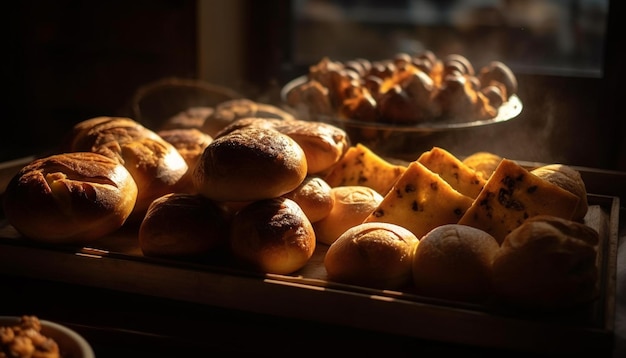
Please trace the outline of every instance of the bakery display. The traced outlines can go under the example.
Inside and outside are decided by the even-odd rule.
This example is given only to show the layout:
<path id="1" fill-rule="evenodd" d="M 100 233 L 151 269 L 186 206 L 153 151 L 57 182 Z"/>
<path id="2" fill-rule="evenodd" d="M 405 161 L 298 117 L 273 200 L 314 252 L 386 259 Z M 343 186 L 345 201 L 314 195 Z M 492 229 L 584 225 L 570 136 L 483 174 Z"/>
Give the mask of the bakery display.
<path id="1" fill-rule="evenodd" d="M 186 162 L 176 148 L 153 131 L 130 118 L 102 116 L 88 119 L 75 124 L 62 145 L 62 150 L 66 152 L 77 152 L 81 151 L 98 153 L 114 159 L 125 166 L 135 180 L 138 190 L 137 201 L 131 217 L 132 221 L 140 221 L 153 200 L 167 193 L 178 191 L 181 181 L 188 169 Z"/>
<path id="2" fill-rule="evenodd" d="M 33 160 L 18 172 L 9 183 L 3 195 L 3 210 L 7 220 L 16 230 L 29 239 L 54 244 L 84 244 L 107 235 L 120 228 L 126 221 L 135 207 L 138 194 L 138 187 L 128 170 L 118 161 L 100 154 L 88 152 L 57 154 Z"/>
<path id="3" fill-rule="evenodd" d="M 596 231 L 581 223 L 548 215 L 539 215 L 529 219 L 506 236 L 494 258 L 493 265 L 493 282 L 495 294 L 502 303 L 527 309 L 546 310 L 561 310 L 590 302 L 599 296 L 598 288 L 599 276 L 597 262 L 599 237 Z"/>
<path id="4" fill-rule="evenodd" d="M 345 231 L 352 227 L 361 224 L 380 203 L 384 197 L 370 187 L 354 185 L 332 187 L 330 193 L 333 201 L 333 205 L 329 213 L 323 218 L 313 223 L 318 243 L 330 245 Z"/>
<path id="5" fill-rule="evenodd" d="M 305 266 L 313 254 L 316 246 L 316 237 L 312 225 L 298 204 L 289 198 L 279 197 L 260 200 L 248 205 L 236 213 L 232 219 L 232 227 L 230 231 L 230 248 L 235 259 L 245 266 L 264 273 L 290 274 Z"/>
<path id="6" fill-rule="evenodd" d="M 274 129 L 247 127 L 229 133 L 217 138 L 207 146 L 194 170 L 193 179 L 196 190 L 201 194 L 211 199 L 221 201 L 249 201 L 279 197 L 297 188 L 306 177 L 308 169 L 305 154 L 301 147 L 290 137 Z"/>
<path id="7" fill-rule="evenodd" d="M 482 230 L 467 226 L 455 224 L 447 224 L 435 228 L 422 237 L 414 255 L 412 266 L 413 278 L 416 292 L 421 295 L 459 301 L 479 303 L 486 303 L 492 296 L 492 261 L 500 246 L 495 238 Z"/>
<path id="8" fill-rule="evenodd" d="M 223 211 L 217 203 L 200 195 L 181 193 L 170 193 L 154 200 L 149 207 L 138 231 L 138 245 L 144 256 L 183 259 L 194 259 L 205 258 L 225 248 L 228 242 L 229 224 Z"/>
<path id="9" fill-rule="evenodd" d="M 419 241 L 410 231 L 398 225 L 386 223 L 374 222 L 356 225 L 347 230 L 331 244 L 324 258 L 324 264 L 329 280 L 339 282 L 385 289 L 401 289 L 411 284 L 412 278 L 412 268 L 414 253 Z"/>

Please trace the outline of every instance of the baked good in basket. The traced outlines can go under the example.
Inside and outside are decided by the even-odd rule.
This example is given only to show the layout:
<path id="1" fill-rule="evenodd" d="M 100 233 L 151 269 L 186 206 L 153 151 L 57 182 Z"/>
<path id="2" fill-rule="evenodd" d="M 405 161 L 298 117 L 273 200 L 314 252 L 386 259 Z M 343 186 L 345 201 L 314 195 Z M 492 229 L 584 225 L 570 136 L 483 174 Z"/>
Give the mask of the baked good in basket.
<path id="1" fill-rule="evenodd" d="M 203 195 L 216 201 L 250 201 L 277 197 L 292 191 L 300 185 L 307 175 L 307 163 L 304 151 L 294 140 L 274 129 L 247 127 L 239 129 L 217 138 L 207 146 L 194 170 L 193 179 L 196 190 Z"/>
<path id="2" fill-rule="evenodd" d="M 531 170 L 531 173 L 570 192 L 578 197 L 579 201 L 573 214 L 572 219 L 576 221 L 582 221 L 584 218 L 588 210 L 588 203 L 586 186 L 581 176 L 580 172 L 569 166 L 561 164 L 549 164 Z"/>
<path id="3" fill-rule="evenodd" d="M 393 224 L 377 222 L 358 224 L 344 232 L 328 249 L 324 258 L 324 264 L 329 280 L 339 282 L 384 289 L 399 289 L 412 284 L 412 264 L 415 248 L 419 246 L 419 242 L 415 235 L 403 227 Z"/>
<path id="4" fill-rule="evenodd" d="M 138 190 L 136 183 L 127 169 L 116 160 L 93 152 L 70 152 L 37 159 L 26 165 L 14 176 L 7 186 L 3 198 L 3 210 L 8 221 L 20 233 L 30 239 L 48 243 L 85 243 L 102 237 L 120 228 L 125 222 L 135 207 Z"/>
<path id="5" fill-rule="evenodd" d="M 315 234 L 310 222 L 298 204 L 289 198 L 279 197 L 256 201 L 244 207 L 233 216 L 230 237 L 230 247 L 234 258 L 244 266 L 264 273 L 287 274 L 292 273 L 303 267 L 313 255 L 316 245 Z"/>

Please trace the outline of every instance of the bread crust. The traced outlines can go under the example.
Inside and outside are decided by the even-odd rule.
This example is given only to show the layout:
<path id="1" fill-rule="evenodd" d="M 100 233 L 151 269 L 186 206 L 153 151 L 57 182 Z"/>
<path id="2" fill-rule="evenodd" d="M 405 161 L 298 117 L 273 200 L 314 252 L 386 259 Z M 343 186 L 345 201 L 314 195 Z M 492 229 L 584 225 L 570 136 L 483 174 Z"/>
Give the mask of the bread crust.
<path id="1" fill-rule="evenodd" d="M 286 274 L 292 273 L 303 267 L 313 255 L 316 245 L 315 234 L 310 222 L 300 207 L 291 199 L 281 197 L 256 201 L 248 205 L 235 214 L 232 220 L 232 227 L 230 237 L 230 244 L 233 255 L 239 262 L 258 271 L 267 273 Z"/>
<path id="2" fill-rule="evenodd" d="M 390 289 L 397 289 L 412 284 L 412 264 L 415 248 L 419 246 L 419 240 L 409 230 L 394 224 L 379 222 L 371 222 L 357 225 L 345 231 L 329 248 L 324 259 L 324 264 L 329 280 L 377 288 Z"/>
<path id="3" fill-rule="evenodd" d="M 306 176 L 307 172 L 307 163 L 303 150 L 293 139 L 273 129 L 248 127 L 234 131 L 227 135 L 217 138 L 207 147 L 194 170 L 193 179 L 196 190 L 201 194 L 214 200 L 223 201 L 250 201 L 277 197 L 292 191 L 300 185 Z"/>
<path id="4" fill-rule="evenodd" d="M 35 160 L 23 167 L 13 178 L 5 190 L 3 201 L 4 212 L 9 223 L 27 238 L 48 243 L 84 243 L 100 238 L 120 228 L 130 215 L 135 205 L 138 191 L 136 183 L 126 168 L 115 160 L 99 154 L 90 152 L 74 152 L 53 155 Z"/>

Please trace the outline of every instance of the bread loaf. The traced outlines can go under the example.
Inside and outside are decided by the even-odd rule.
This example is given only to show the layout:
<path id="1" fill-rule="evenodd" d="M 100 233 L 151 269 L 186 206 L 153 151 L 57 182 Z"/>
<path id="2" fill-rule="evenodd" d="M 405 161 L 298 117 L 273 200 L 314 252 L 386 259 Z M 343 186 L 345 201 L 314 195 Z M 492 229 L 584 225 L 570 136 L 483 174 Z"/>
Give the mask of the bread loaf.
<path id="1" fill-rule="evenodd" d="M 8 184 L 3 197 L 3 209 L 9 223 L 15 227 L 18 232 L 30 239 L 53 244 L 82 244 L 102 237 L 120 228 L 125 222 L 134 208 L 138 191 L 136 183 L 126 168 L 114 159 L 93 152 L 74 152 L 53 155 L 35 160 L 23 167 Z"/>

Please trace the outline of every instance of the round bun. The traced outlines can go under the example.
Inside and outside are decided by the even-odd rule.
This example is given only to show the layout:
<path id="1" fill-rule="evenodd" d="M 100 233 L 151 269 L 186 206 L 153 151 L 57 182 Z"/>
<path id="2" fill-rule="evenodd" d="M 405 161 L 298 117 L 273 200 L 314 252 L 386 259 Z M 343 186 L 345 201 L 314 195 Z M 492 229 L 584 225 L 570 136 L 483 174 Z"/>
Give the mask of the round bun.
<path id="1" fill-rule="evenodd" d="M 131 213 L 135 204 L 138 191 L 136 183 L 126 168 L 117 161 L 96 153 L 86 152 L 75 152 L 52 155 L 48 157 L 37 159 L 26 165 L 12 178 L 5 191 L 3 201 L 3 207 L 7 220 L 19 232 L 30 239 L 51 243 L 85 243 L 102 237 L 120 228 Z"/>
<path id="2" fill-rule="evenodd" d="M 528 219 L 524 223 L 507 235 L 494 259 L 493 266 L 493 281 L 495 296 L 503 303 L 536 309 L 551 309 L 567 308 L 592 301 L 597 297 L 599 276 L 596 260 L 599 237 L 597 232 L 584 224 L 546 215 L 539 215 Z"/>
<path id="3" fill-rule="evenodd" d="M 325 172 L 338 162 L 348 149 L 350 144 L 348 137 L 345 131 L 331 124 L 320 122 L 313 122 L 301 120 L 282 120 L 274 118 L 246 117 L 236 120 L 221 130 L 216 136 L 216 138 L 227 134 L 235 130 L 248 127 L 265 128 L 271 128 L 289 136 L 303 149 L 307 160 L 308 170 L 308 174 L 313 175 Z"/>
<path id="4" fill-rule="evenodd" d="M 413 276 L 416 292 L 425 296 L 469 302 L 481 302 L 491 297 L 492 260 L 498 250 L 499 245 L 495 238 L 484 231 L 473 227 L 455 224 L 448 224 L 434 228 L 420 239 L 420 244 L 417 248 L 413 260 Z"/>
<path id="5" fill-rule="evenodd" d="M 180 186 L 184 184 L 183 177 L 188 169 L 186 162 L 175 147 L 157 134 L 132 119 L 123 117 L 95 117 L 81 122 L 75 125 L 67 141 L 67 152 L 74 152 L 87 151 L 102 154 L 115 159 L 122 163 L 130 173 L 137 184 L 138 192 L 136 204 L 130 220 L 141 220 L 151 202 L 162 195 L 180 190 Z"/>
<path id="6" fill-rule="evenodd" d="M 361 224 L 378 206 L 383 199 L 382 195 L 376 192 L 373 188 L 362 186 L 341 186 L 331 188 L 331 194 L 334 203 L 330 212 L 323 218 L 313 224 L 318 242 L 329 245 L 339 238 L 339 236 L 352 227 Z"/>
<path id="7" fill-rule="evenodd" d="M 488 152 L 477 152 L 463 159 L 463 163 L 474 170 L 484 178 L 484 179 L 488 179 L 493 173 L 502 160 L 503 158 L 496 154 Z"/>
<path id="8" fill-rule="evenodd" d="M 277 197 L 292 191 L 300 185 L 306 176 L 307 172 L 307 162 L 302 148 L 290 137 L 272 129 L 250 127 L 237 130 L 215 139 L 205 150 L 193 173 L 194 186 L 199 193 L 209 198 L 220 201 L 250 201 Z"/>
<path id="9" fill-rule="evenodd" d="M 582 221 L 584 218 L 588 210 L 588 202 L 586 186 L 579 172 L 576 170 L 568 166 L 560 164 L 551 164 L 533 169 L 531 173 L 570 192 L 578 197 L 579 201 L 572 219 L 576 221 Z"/>
<path id="10" fill-rule="evenodd" d="M 346 283 L 384 289 L 397 289 L 410 284 L 412 275 L 412 264 L 414 252 L 419 242 L 416 236 L 408 230 L 398 225 L 380 222 L 371 222 L 357 225 L 347 230 L 329 247 L 324 259 L 324 264 L 329 280 Z"/>
<path id="11" fill-rule="evenodd" d="M 180 193 L 170 193 L 154 200 L 148 209 L 139 229 L 138 237 L 140 248 L 145 256 L 171 258 L 194 258 L 205 257 L 225 247 L 228 239 L 228 226 L 225 217 L 217 204 L 209 199 L 199 195 Z"/>
<path id="12" fill-rule="evenodd" d="M 192 178 L 193 171 L 204 150 L 213 140 L 211 136 L 194 128 L 185 128 L 183 129 L 171 129 L 158 131 L 157 134 L 176 148 L 187 164 L 188 169 L 181 181 L 179 186 L 181 192 L 191 193 L 195 193 L 195 189 Z"/>
<path id="13" fill-rule="evenodd" d="M 308 218 L 310 222 L 314 223 L 326 217 L 330 212 L 334 204 L 334 199 L 331 193 L 331 187 L 324 179 L 314 176 L 307 176 L 300 186 L 283 196 L 295 201 L 302 209 Z"/>
<path id="14" fill-rule="evenodd" d="M 298 204 L 290 199 L 280 197 L 257 201 L 246 206 L 235 214 L 232 219 L 230 242 L 232 253 L 235 259 L 245 265 L 261 272 L 280 274 L 287 274 L 292 273 L 303 267 L 313 255 L 316 245 L 315 234 L 310 222 Z"/>

